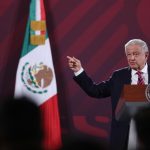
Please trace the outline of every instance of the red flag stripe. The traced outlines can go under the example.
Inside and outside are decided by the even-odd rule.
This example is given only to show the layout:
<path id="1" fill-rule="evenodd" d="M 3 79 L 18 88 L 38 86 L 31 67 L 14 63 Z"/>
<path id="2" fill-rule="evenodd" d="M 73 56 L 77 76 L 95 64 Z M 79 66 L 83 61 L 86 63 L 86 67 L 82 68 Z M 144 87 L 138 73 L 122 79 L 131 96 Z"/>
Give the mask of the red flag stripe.
<path id="1" fill-rule="evenodd" d="M 59 148 L 59 147 L 61 144 L 61 132 L 59 116 L 58 104 L 57 99 L 57 95 L 54 96 L 49 99 L 44 103 L 40 106 L 41 111 L 42 115 L 43 126 L 44 132 L 44 146 L 46 150 L 50 148 L 51 149 L 55 149 Z"/>
<path id="2" fill-rule="evenodd" d="M 41 20 L 46 20 L 45 17 L 46 19 L 45 15 L 45 11 L 44 4 L 43 0 L 40 0 L 40 4 L 41 14 Z M 45 31 L 41 31 L 41 34 L 45 34 Z"/>

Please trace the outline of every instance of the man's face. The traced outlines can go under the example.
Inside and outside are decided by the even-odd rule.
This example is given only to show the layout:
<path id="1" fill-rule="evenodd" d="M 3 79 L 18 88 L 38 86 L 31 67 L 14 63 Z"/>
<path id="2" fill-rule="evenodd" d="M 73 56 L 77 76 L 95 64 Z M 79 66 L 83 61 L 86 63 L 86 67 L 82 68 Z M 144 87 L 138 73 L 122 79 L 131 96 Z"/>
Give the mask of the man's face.
<path id="1" fill-rule="evenodd" d="M 129 45 L 126 49 L 125 53 L 126 53 L 127 60 L 130 67 L 135 70 L 139 70 L 143 69 L 143 66 L 144 68 L 146 61 L 147 63 L 148 56 L 148 52 L 146 52 L 143 50 L 142 49 L 139 45 Z"/>

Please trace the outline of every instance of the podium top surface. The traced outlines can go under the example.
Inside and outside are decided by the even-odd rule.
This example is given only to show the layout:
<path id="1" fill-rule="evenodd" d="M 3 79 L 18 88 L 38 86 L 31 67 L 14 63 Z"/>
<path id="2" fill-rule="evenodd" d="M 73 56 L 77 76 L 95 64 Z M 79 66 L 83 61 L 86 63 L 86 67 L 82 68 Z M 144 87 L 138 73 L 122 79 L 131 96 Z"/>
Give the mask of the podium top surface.
<path id="1" fill-rule="evenodd" d="M 147 101 L 146 94 L 146 89 L 147 85 L 124 85 L 124 87 L 122 93 L 121 98 L 125 99 L 126 102 L 142 102 Z"/>

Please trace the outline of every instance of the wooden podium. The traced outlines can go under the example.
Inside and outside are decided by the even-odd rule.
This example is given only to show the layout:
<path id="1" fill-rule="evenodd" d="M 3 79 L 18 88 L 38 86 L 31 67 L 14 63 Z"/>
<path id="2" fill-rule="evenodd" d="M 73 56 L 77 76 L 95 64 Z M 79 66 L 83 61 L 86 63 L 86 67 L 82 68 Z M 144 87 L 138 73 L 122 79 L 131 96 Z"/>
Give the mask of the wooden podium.
<path id="1" fill-rule="evenodd" d="M 116 120 L 123 121 L 130 121 L 130 120 L 134 115 L 136 112 L 138 108 L 143 107 L 147 107 L 150 102 L 147 100 L 146 95 L 146 91 L 147 85 L 125 85 L 121 94 L 121 96 L 118 103 L 115 113 Z"/>

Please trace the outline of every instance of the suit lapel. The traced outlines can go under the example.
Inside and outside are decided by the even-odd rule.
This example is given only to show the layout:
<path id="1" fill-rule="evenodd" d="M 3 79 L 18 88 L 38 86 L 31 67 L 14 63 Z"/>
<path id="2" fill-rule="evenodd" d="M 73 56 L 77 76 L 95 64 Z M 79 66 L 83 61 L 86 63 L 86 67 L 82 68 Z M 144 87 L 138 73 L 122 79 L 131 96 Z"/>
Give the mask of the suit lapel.
<path id="1" fill-rule="evenodd" d="M 132 68 L 128 67 L 126 73 L 124 75 L 124 84 L 131 84 L 131 69 Z"/>

